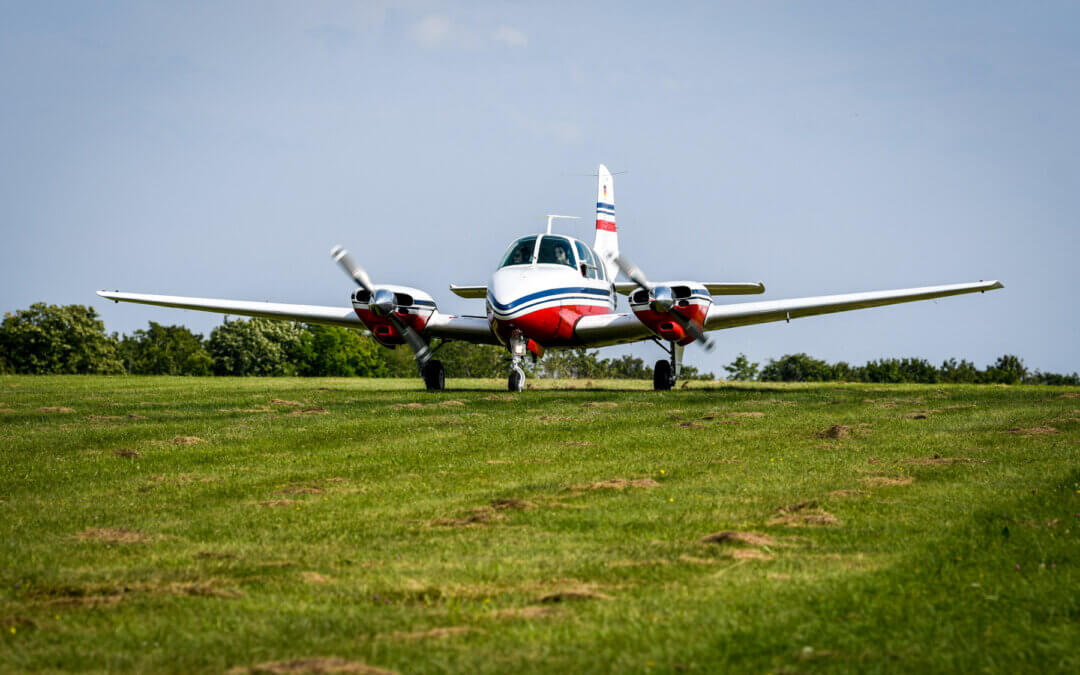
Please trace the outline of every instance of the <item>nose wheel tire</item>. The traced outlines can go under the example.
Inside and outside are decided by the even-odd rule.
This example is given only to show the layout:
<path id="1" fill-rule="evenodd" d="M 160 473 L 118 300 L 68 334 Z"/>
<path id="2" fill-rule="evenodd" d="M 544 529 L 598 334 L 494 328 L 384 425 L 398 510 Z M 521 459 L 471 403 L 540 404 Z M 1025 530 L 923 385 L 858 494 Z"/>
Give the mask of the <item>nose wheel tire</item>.
<path id="1" fill-rule="evenodd" d="M 443 365 L 439 359 L 432 359 L 425 365 L 422 373 L 427 391 L 441 391 L 445 389 L 445 374 Z"/>
<path id="2" fill-rule="evenodd" d="M 511 370 L 508 381 L 508 390 L 511 392 L 519 392 L 524 389 L 525 377 L 524 371 L 519 367 L 515 365 Z"/>
<path id="3" fill-rule="evenodd" d="M 670 362 L 666 360 L 658 360 L 655 365 L 654 370 L 654 390 L 661 391 L 671 390 L 675 382 L 674 374 Z"/>

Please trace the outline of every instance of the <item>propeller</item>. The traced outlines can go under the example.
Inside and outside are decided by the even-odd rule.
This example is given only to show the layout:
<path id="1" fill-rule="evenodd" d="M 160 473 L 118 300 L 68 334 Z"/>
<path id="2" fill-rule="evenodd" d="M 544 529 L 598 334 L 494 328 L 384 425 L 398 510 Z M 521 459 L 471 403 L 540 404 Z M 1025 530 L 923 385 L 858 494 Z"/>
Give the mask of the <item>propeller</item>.
<path id="1" fill-rule="evenodd" d="M 414 357 L 421 368 L 426 364 L 430 357 L 430 349 L 426 341 L 408 324 L 396 314 L 397 305 L 393 292 L 388 289 L 376 289 L 366 271 L 358 265 L 343 246 L 338 245 L 331 249 L 331 256 L 359 286 L 370 294 L 369 307 L 374 314 L 387 318 L 413 351 Z"/>
<path id="2" fill-rule="evenodd" d="M 631 280 L 644 290 L 649 293 L 652 299 L 651 306 L 657 312 L 670 314 L 674 321 L 707 351 L 711 351 L 714 347 L 714 343 L 702 330 L 699 326 L 676 308 L 672 292 L 669 287 L 650 283 L 642 270 L 625 257 L 621 256 L 615 256 L 615 261 L 620 270 Z"/>

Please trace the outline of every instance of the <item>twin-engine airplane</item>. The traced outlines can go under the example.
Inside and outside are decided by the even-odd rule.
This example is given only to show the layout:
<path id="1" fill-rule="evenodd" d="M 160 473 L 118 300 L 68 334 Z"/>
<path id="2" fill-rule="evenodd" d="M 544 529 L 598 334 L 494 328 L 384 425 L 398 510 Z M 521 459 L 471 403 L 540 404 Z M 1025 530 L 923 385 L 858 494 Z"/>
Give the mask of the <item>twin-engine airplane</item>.
<path id="1" fill-rule="evenodd" d="M 431 295 L 415 288 L 375 283 L 340 245 L 330 252 L 359 287 L 351 296 L 351 308 L 301 305 L 98 291 L 98 295 L 111 300 L 258 317 L 367 329 L 376 341 L 392 349 L 404 344 L 411 349 L 428 391 L 445 389 L 444 365 L 433 356 L 445 342 L 455 340 L 507 347 L 513 359 L 508 384 L 509 391 L 522 391 L 525 377 L 519 361 L 528 353 L 540 358 L 545 348 L 598 347 L 652 339 L 671 356 L 655 363 L 654 389 L 669 390 L 680 374 L 684 347 L 694 341 L 711 350 L 707 331 L 1003 288 L 1001 283 L 994 281 L 737 304 L 714 304 L 713 297 L 764 293 L 763 283 L 680 281 L 651 282 L 642 271 L 620 254 L 616 227 L 613 180 L 606 166 L 599 166 L 595 238 L 592 247 L 575 238 L 551 233 L 552 220 L 568 216 L 548 216 L 547 232 L 521 237 L 512 243 L 486 286 L 449 286 L 458 297 L 486 299 L 486 317 L 441 313 Z M 616 294 L 629 295 L 630 313 L 616 312 Z M 630 280 L 625 282 L 615 281 L 619 270 Z"/>

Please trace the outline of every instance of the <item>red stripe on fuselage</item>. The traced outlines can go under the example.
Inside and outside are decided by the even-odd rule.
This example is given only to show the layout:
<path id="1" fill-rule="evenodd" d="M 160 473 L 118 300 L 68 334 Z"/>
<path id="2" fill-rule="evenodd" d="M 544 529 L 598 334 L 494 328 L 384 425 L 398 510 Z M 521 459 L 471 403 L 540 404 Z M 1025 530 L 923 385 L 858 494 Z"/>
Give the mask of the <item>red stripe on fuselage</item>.
<path id="1" fill-rule="evenodd" d="M 492 319 L 493 330 L 503 342 L 507 342 L 511 334 L 518 331 L 542 346 L 558 346 L 576 344 L 577 340 L 574 334 L 574 328 L 578 320 L 584 315 L 605 314 L 611 310 L 607 307 L 579 304 L 570 304 L 536 310 L 511 319 Z"/>
<path id="2" fill-rule="evenodd" d="M 616 226 L 615 222 L 611 221 L 601 220 L 598 219 L 596 223 L 596 229 L 601 230 L 607 231 L 616 232 Z"/>

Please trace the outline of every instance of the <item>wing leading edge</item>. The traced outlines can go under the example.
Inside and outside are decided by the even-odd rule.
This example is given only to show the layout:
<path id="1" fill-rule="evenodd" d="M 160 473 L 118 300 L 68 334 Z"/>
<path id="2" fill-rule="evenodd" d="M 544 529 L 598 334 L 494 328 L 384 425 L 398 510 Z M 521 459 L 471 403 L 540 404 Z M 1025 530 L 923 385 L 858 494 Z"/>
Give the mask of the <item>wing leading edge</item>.
<path id="1" fill-rule="evenodd" d="M 356 329 L 365 329 L 364 325 L 352 308 L 261 302 L 130 293 L 115 291 L 98 291 L 97 295 L 116 302 L 126 302 L 235 315 L 339 326 Z M 431 316 L 423 332 L 425 336 L 466 341 L 483 344 L 499 344 L 485 319 L 444 314 L 435 311 Z"/>

